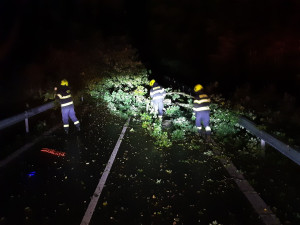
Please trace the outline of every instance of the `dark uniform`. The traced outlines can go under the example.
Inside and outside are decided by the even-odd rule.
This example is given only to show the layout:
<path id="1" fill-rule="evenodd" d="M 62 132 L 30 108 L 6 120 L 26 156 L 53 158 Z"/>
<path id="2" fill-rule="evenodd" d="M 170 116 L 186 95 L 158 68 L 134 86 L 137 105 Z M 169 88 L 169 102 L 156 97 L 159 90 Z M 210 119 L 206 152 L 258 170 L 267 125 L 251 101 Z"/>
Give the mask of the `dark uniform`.
<path id="1" fill-rule="evenodd" d="M 155 110 L 158 110 L 159 117 L 162 118 L 163 114 L 163 107 L 164 109 L 163 101 L 165 97 L 166 93 L 163 87 L 160 86 L 155 82 L 150 90 L 150 97 L 152 98 L 152 102 Z"/>
<path id="2" fill-rule="evenodd" d="M 195 114 L 196 118 L 196 119 L 195 123 L 199 133 L 201 134 L 202 132 L 202 123 L 204 127 L 206 135 L 208 135 L 208 137 L 211 133 L 211 129 L 209 125 L 210 119 L 210 110 L 209 106 L 210 104 L 210 100 L 207 95 L 202 92 L 203 91 L 199 91 L 195 93 L 195 96 L 193 110 Z"/>
<path id="3" fill-rule="evenodd" d="M 78 131 L 80 130 L 80 124 L 75 114 L 73 101 L 72 99 L 70 90 L 68 86 L 61 85 L 58 90 L 57 93 L 57 95 L 60 100 L 62 117 L 64 129 L 67 134 L 69 131 L 69 118 L 72 120 Z"/>

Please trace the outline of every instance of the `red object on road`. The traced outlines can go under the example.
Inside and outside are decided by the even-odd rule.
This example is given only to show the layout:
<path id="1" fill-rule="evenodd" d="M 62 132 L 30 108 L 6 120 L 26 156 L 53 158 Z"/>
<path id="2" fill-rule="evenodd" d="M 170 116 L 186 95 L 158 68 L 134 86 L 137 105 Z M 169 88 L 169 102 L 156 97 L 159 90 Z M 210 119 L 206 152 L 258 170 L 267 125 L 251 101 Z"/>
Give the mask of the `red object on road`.
<path id="1" fill-rule="evenodd" d="M 60 156 L 65 156 L 66 153 L 65 152 L 57 151 L 53 149 L 45 148 L 44 148 L 40 151 L 45 152 L 46 152 L 53 155 Z"/>

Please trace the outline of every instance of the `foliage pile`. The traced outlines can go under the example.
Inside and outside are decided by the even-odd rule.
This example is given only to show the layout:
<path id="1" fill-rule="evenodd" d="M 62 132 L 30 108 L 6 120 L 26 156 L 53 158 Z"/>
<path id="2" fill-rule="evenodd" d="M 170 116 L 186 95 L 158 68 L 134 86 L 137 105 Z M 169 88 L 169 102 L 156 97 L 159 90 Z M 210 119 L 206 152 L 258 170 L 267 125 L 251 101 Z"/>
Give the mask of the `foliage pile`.
<path id="1" fill-rule="evenodd" d="M 137 76 L 130 73 L 130 71 L 113 72 L 113 73 L 92 83 L 89 87 L 90 95 L 105 102 L 111 113 L 121 117 L 126 118 L 133 116 L 135 120 L 139 120 L 143 126 L 155 140 L 156 146 L 160 149 L 171 146 L 173 142 L 179 142 L 195 136 L 197 130 L 194 124 L 195 118 L 192 111 L 192 96 L 180 95 L 179 91 L 173 90 L 166 88 L 167 92 L 173 94 L 167 94 L 165 101 L 165 110 L 163 122 L 159 120 L 151 105 L 151 100 L 149 97 L 149 81 L 146 69 L 141 68 Z M 211 114 L 211 124 L 214 135 L 225 143 L 230 142 L 235 135 L 243 130 L 237 123 L 238 114 L 243 113 L 240 111 L 233 111 L 229 103 L 225 103 L 224 99 L 217 95 L 212 95 Z M 248 133 L 245 132 L 245 141 L 250 138 Z M 185 102 L 185 107 L 178 103 Z"/>

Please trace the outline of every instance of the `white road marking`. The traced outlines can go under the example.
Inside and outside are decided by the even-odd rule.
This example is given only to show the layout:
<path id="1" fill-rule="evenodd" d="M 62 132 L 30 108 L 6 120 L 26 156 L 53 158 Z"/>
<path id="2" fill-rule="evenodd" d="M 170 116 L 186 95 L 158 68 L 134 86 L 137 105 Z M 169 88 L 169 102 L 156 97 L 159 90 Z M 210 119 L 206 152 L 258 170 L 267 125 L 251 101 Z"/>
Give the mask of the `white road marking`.
<path id="1" fill-rule="evenodd" d="M 121 143 L 124 135 L 129 124 L 130 120 L 130 117 L 124 125 L 120 136 L 111 155 L 109 160 L 103 173 L 96 188 L 88 207 L 83 218 L 81 222 L 81 225 L 87 225 L 89 224 L 93 214 L 98 201 L 110 171 Z"/>

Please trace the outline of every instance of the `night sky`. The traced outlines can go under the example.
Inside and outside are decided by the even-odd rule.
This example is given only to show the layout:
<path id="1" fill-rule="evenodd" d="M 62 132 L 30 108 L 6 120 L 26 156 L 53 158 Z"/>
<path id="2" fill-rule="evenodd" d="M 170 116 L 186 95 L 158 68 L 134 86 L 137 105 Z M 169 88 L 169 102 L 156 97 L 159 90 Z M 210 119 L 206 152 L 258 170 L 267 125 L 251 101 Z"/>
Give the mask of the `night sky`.
<path id="1" fill-rule="evenodd" d="M 234 90 L 237 86 L 248 83 L 257 88 L 263 88 L 270 84 L 275 84 L 280 90 L 296 95 L 300 80 L 300 53 L 300 32 L 299 28 L 300 20 L 300 2 L 295 0 L 198 0 L 163 0 L 104 0 L 100 1 L 92 0 L 49 0 L 45 1 L 31 0 L 1 0 L 0 5 L 0 71 L 2 92 L 10 86 L 19 86 L 26 77 L 22 77 L 22 68 L 34 60 L 47 60 L 46 50 L 50 45 L 61 46 L 70 41 L 87 37 L 97 31 L 101 31 L 106 36 L 124 34 L 128 35 L 134 47 L 138 49 L 140 57 L 145 64 L 157 77 L 170 76 L 192 85 L 199 82 L 205 85 L 217 80 L 226 91 Z"/>

